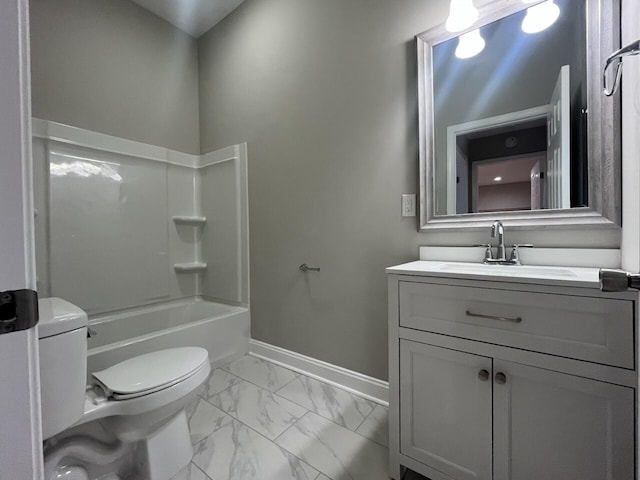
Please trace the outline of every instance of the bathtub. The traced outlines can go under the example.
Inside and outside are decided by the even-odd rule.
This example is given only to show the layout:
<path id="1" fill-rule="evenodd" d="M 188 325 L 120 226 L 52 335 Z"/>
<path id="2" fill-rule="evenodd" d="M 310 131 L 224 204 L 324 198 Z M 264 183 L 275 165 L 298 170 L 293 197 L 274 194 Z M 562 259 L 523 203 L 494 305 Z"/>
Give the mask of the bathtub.
<path id="1" fill-rule="evenodd" d="M 250 314 L 248 308 L 217 303 L 201 299 L 192 299 L 163 303 L 90 318 L 88 327 L 94 332 L 88 340 L 88 372 L 98 371 L 132 357 L 162 349 L 184 346 L 199 346 L 207 349 L 214 368 L 243 355 L 248 352 L 250 332 Z"/>

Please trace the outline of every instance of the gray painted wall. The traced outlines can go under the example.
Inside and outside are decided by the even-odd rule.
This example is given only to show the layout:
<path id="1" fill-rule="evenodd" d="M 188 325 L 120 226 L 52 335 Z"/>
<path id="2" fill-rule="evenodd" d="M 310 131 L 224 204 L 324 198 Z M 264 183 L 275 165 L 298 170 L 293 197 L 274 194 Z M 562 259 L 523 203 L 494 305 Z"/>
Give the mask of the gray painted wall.
<path id="1" fill-rule="evenodd" d="M 249 151 L 249 171 L 252 337 L 380 378 L 387 377 L 387 314 L 385 266 L 415 259 L 420 239 L 415 218 L 400 218 L 400 194 L 417 190 L 417 118 L 414 36 L 446 15 L 446 1 L 330 0 L 248 0 L 200 40 L 201 144 L 204 152 L 247 140 Z M 304 274 L 297 267 L 303 263 L 322 268 L 321 272 Z"/>
<path id="2" fill-rule="evenodd" d="M 249 0 L 199 40 L 201 147 L 204 152 L 247 140 L 249 152 L 249 170 L 252 337 L 266 342 L 380 378 L 387 378 L 387 312 L 385 267 L 417 258 L 419 245 L 467 245 L 489 241 L 488 232 L 417 234 L 417 219 L 400 217 L 400 194 L 418 191 L 416 69 L 414 35 L 444 20 L 449 9 L 447 0 Z M 508 242 L 532 242 L 541 246 L 618 246 L 619 231 L 583 232 L 533 232 L 507 232 Z M 320 273 L 303 274 L 297 267 L 304 262 L 322 269 Z"/>
<path id="3" fill-rule="evenodd" d="M 36 117 L 194 154 L 199 154 L 197 41 L 163 20 L 127 0 L 31 0 L 32 114 Z"/>

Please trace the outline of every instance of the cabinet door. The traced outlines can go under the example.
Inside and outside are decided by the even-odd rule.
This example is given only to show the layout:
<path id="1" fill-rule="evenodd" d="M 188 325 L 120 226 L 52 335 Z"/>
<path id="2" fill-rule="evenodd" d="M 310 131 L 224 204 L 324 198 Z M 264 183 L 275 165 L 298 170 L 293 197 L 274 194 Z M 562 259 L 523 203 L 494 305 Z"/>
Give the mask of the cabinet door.
<path id="1" fill-rule="evenodd" d="M 491 420 L 492 398 L 492 362 L 490 358 L 405 340 L 400 341 L 400 402 L 401 452 L 427 466 L 424 473 L 434 480 L 446 479 L 465 480 L 491 480 L 492 470 L 492 431 Z"/>
<path id="2" fill-rule="evenodd" d="M 634 480 L 634 391 L 630 388 L 494 359 L 494 480 Z"/>

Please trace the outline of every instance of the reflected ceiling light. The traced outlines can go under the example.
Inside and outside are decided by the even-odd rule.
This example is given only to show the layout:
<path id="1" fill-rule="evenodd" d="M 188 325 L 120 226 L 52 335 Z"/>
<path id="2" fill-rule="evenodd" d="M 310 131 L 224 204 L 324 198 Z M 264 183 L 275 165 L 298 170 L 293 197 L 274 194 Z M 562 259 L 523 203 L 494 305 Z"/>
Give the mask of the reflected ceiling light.
<path id="1" fill-rule="evenodd" d="M 498 182 L 502 181 L 502 177 L 498 176 L 494 178 L 495 183 L 496 182 Z"/>
<path id="2" fill-rule="evenodd" d="M 558 18 L 560 14 L 560 8 L 554 4 L 553 0 L 547 0 L 547 1 L 531 7 L 527 9 L 527 13 L 522 23 L 522 30 L 526 33 L 535 33 L 540 32 L 551 26 Z"/>
<path id="3" fill-rule="evenodd" d="M 450 32 L 458 32 L 466 29 L 472 26 L 478 18 L 479 14 L 478 10 L 473 5 L 472 0 L 451 0 L 450 7 L 450 12 L 445 25 L 446 30 Z"/>
<path id="4" fill-rule="evenodd" d="M 462 35 L 459 38 L 458 46 L 455 51 L 456 58 L 464 59 L 472 57 L 480 53 L 485 48 L 485 42 L 480 33 L 479 28 Z"/>

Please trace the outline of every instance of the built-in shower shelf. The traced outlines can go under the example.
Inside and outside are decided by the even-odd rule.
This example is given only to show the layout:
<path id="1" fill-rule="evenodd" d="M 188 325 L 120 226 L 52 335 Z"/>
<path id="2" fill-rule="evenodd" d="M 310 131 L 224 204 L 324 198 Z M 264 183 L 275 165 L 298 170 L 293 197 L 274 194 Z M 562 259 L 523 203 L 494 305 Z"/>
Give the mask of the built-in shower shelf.
<path id="1" fill-rule="evenodd" d="M 194 272 L 203 271 L 207 269 L 207 264 L 203 262 L 192 262 L 190 263 L 178 263 L 174 264 L 174 270 L 178 273 L 189 273 Z"/>
<path id="2" fill-rule="evenodd" d="M 206 217 L 202 216 L 172 216 L 173 220 L 175 224 L 187 225 L 200 226 L 206 224 Z"/>

